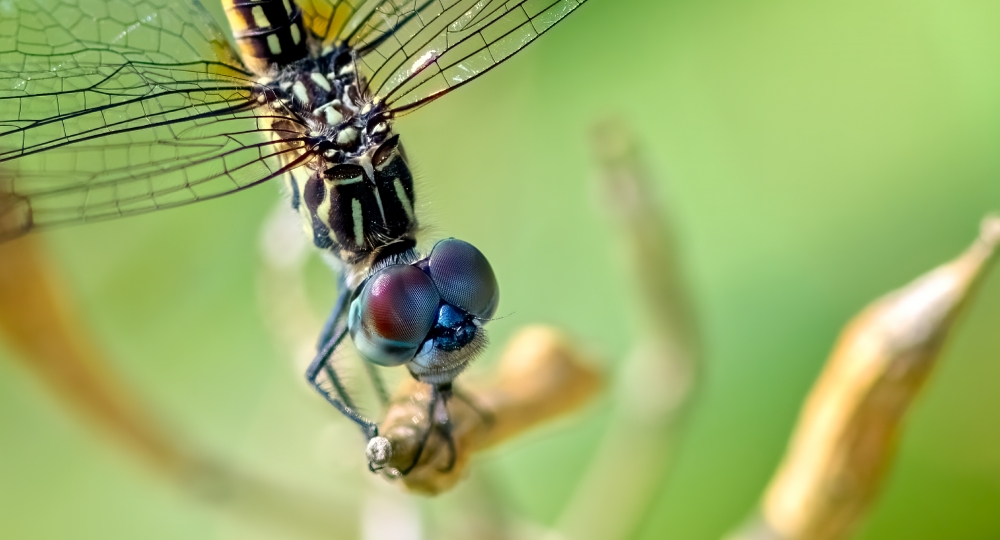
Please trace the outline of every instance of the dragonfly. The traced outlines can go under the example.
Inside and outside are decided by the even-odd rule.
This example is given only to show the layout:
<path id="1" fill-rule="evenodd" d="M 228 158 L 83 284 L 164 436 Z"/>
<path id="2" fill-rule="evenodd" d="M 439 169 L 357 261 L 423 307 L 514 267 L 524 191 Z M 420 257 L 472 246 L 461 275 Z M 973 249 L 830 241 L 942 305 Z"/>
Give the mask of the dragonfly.
<path id="1" fill-rule="evenodd" d="M 436 429 L 449 439 L 446 402 L 454 394 L 452 382 L 486 346 L 485 324 L 494 316 L 500 298 L 497 278 L 485 255 L 470 243 L 449 237 L 426 252 L 418 251 L 413 176 L 393 122 L 497 67 L 579 7 L 586 0 L 221 0 L 236 48 L 198 0 L 0 0 L 0 197 L 0 241 L 50 227 L 122 217 L 212 199 L 280 178 L 305 232 L 319 250 L 334 254 L 339 293 L 305 378 L 337 410 L 358 425 L 368 442 L 369 467 L 373 472 L 388 463 L 389 451 L 376 423 L 362 415 L 331 362 L 348 335 L 367 366 L 405 366 L 411 376 L 432 386 L 428 434 Z M 380 389 L 376 369 L 367 369 Z"/>

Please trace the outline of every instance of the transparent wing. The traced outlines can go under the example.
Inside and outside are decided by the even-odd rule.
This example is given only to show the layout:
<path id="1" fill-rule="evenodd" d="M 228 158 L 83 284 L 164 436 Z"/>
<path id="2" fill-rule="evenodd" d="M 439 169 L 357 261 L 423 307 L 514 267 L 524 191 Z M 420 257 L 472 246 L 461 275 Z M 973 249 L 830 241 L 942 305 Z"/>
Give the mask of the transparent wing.
<path id="1" fill-rule="evenodd" d="M 359 71 L 366 78 L 370 94 L 383 98 L 393 111 L 401 112 L 418 107 L 490 70 L 530 43 L 582 4 L 584 0 L 300 0 L 307 28 L 326 46 L 342 39 L 359 53 Z"/>
<path id="2" fill-rule="evenodd" d="M 347 26 L 360 58 L 359 70 L 367 78 L 370 91 L 373 95 L 382 97 L 391 110 L 398 112 L 414 109 L 468 82 L 493 68 L 530 43 L 582 4 L 585 0 L 385 0 L 356 27 Z"/>
<path id="3" fill-rule="evenodd" d="M 296 0 L 302 10 L 305 27 L 311 32 L 312 36 L 325 46 L 341 41 L 354 45 L 366 39 L 387 38 L 399 25 L 383 25 L 378 22 L 388 18 L 398 22 L 424 9 L 435 1 L 421 0 L 388 2 L 384 0 Z"/>
<path id="4" fill-rule="evenodd" d="M 303 13 L 303 23 L 305 27 L 318 43 L 325 45 L 330 45 L 343 38 L 342 33 L 347 22 L 359 14 L 371 9 L 378 2 L 367 0 L 296 0 Z"/>
<path id="5" fill-rule="evenodd" d="M 76 63 L 93 65 L 120 64 L 128 61 L 167 64 L 211 60 L 239 69 L 243 67 L 222 32 L 197 0 L 6 0 L 0 3 L 0 62 L 5 70 L 19 68 L 28 71 L 59 67 L 65 57 L 73 57 Z"/>
<path id="6" fill-rule="evenodd" d="M 217 27 L 197 3 L 168 4 L 154 0 L 10 0 L 0 3 L 0 187 L 0 239 L 16 235 L 34 227 L 115 217 L 189 203 L 238 190 L 280 174 L 283 163 L 299 163 L 306 154 L 296 119 L 257 103 L 258 92 Z"/>

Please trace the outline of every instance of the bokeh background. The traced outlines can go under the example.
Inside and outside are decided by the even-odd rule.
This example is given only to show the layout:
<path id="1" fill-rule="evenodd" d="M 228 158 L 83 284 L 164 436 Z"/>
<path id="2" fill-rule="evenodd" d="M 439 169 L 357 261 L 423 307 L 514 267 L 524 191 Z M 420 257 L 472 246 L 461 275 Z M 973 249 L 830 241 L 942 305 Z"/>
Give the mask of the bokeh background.
<path id="1" fill-rule="evenodd" d="M 616 232 L 602 213 L 587 136 L 595 120 L 614 114 L 633 126 L 676 231 L 705 339 L 705 385 L 672 477 L 663 485 L 638 538 L 717 539 L 750 513 L 782 453 L 800 405 L 843 323 L 867 302 L 958 253 L 974 237 L 980 216 L 1000 206 L 1000 3 L 983 0 L 714 1 L 592 0 L 534 45 L 480 80 L 396 123 L 419 176 L 423 215 L 433 237 L 451 235 L 472 241 L 488 255 L 502 282 L 504 319 L 491 323 L 493 342 L 500 345 L 519 326 L 540 321 L 559 325 L 614 364 L 635 336 L 636 304 Z M 341 417 L 304 389 L 298 368 L 265 326 L 259 299 L 259 235 L 263 223 L 279 196 L 273 185 L 187 208 L 49 233 L 44 236 L 72 298 L 122 374 L 175 426 L 224 455 L 278 476 L 339 493 L 345 509 L 358 508 L 375 486 L 364 471 L 361 442 Z M 14 362 L 0 361 L 0 536 L 7 538 L 268 538 L 179 494 L 62 408 L 42 385 Z M 910 416 L 896 462 L 860 539 L 1000 538 L 1000 276 L 989 276 L 946 348 L 941 364 Z M 482 458 L 476 472 L 511 517 L 545 525 L 556 519 L 606 426 L 608 416 L 596 405 L 574 418 L 502 446 Z M 333 302 L 334 288 L 315 260 L 308 273 L 317 318 Z M 431 519 L 458 502 L 460 493 L 415 503 Z M 347 524 L 330 536 L 352 538 L 358 526 Z M 499 348 L 495 346 L 479 368 L 487 371 Z M 224 23 L 219 5 L 207 7 Z"/>

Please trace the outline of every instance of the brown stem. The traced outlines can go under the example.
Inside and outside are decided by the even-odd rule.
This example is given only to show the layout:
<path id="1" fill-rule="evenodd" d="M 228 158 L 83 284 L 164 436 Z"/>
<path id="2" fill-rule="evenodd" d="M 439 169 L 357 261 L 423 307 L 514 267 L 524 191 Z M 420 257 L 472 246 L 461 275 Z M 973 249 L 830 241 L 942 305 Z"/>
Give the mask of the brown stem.
<path id="1" fill-rule="evenodd" d="M 555 329 L 542 326 L 524 328 L 510 340 L 500 360 L 498 372 L 493 381 L 453 396 L 448 403 L 452 435 L 455 445 L 455 456 L 439 431 L 432 432 L 422 450 L 418 463 L 402 480 L 408 490 L 426 494 L 437 494 L 449 489 L 463 476 L 472 455 L 517 435 L 545 421 L 578 408 L 592 397 L 602 385 L 602 378 L 592 366 L 592 362 Z M 388 469 L 403 470 L 413 462 L 428 427 L 428 406 L 431 396 L 430 386 L 409 379 L 397 390 L 381 428 L 382 435 L 392 444 L 392 455 Z M 447 464 L 454 456 L 455 463 L 449 471 Z"/>
<path id="2" fill-rule="evenodd" d="M 993 259 L 1000 234 L 1000 218 L 989 217 L 983 221 L 979 238 L 960 256 L 871 304 L 847 325 L 803 408 L 797 426 L 784 459 L 762 499 L 761 514 L 755 523 L 732 537 L 738 539 L 836 540 L 849 537 L 879 492 L 885 474 L 895 454 L 895 443 L 902 428 L 901 422 L 936 363 L 941 347 L 963 306 L 972 296 L 980 277 Z"/>

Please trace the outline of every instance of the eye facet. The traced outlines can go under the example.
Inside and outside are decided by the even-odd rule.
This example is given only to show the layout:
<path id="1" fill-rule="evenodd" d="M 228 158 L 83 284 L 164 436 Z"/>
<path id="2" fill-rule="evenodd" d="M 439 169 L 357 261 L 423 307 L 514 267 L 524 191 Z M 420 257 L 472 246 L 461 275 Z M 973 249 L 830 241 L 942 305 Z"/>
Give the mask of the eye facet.
<path id="1" fill-rule="evenodd" d="M 402 265 L 387 267 L 370 278 L 359 295 L 352 303 L 348 321 L 349 331 L 361 355 L 371 362 L 385 366 L 395 366 L 404 364 L 412 359 L 432 328 L 437 314 L 440 298 L 430 278 L 422 271 L 412 266 Z"/>
<path id="2" fill-rule="evenodd" d="M 464 310 L 477 318 L 490 318 L 494 313 L 499 303 L 499 287 L 494 273 L 487 259 L 477 248 L 466 242 L 452 238 L 437 242 L 429 258 L 429 273 L 442 299 L 446 302 Z"/>

